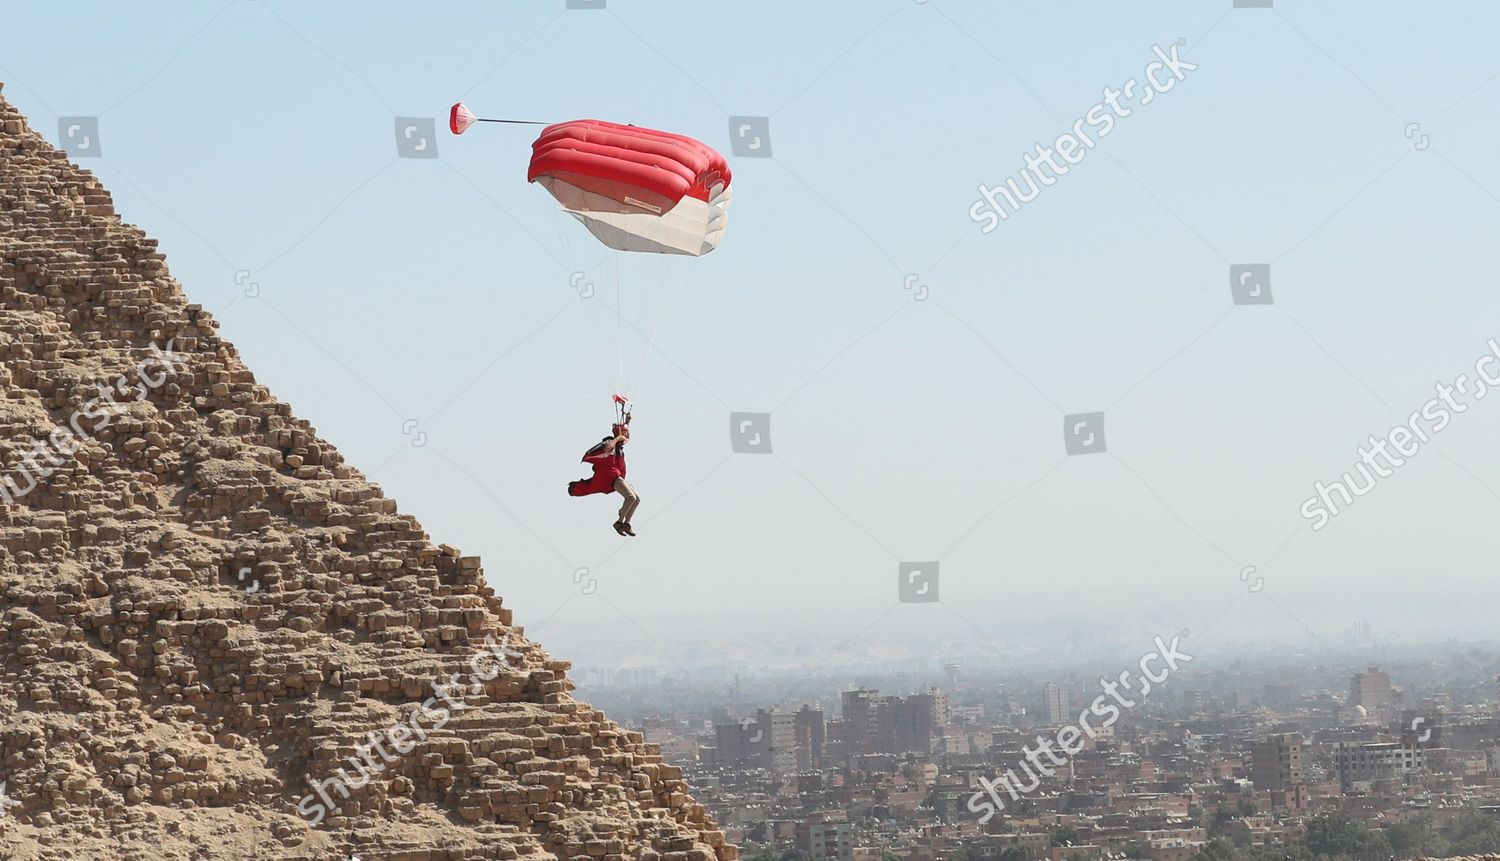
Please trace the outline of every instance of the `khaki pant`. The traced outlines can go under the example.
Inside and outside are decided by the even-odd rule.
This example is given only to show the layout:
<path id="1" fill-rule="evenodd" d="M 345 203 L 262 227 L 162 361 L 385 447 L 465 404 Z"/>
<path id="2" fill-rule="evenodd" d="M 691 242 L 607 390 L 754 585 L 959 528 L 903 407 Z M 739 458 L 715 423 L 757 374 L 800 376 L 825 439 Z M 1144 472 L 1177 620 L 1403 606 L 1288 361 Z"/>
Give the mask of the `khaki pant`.
<path id="1" fill-rule="evenodd" d="M 623 477 L 615 479 L 614 490 L 623 497 L 624 501 L 619 511 L 619 522 L 629 523 L 640 502 L 640 497 L 629 483 Z"/>

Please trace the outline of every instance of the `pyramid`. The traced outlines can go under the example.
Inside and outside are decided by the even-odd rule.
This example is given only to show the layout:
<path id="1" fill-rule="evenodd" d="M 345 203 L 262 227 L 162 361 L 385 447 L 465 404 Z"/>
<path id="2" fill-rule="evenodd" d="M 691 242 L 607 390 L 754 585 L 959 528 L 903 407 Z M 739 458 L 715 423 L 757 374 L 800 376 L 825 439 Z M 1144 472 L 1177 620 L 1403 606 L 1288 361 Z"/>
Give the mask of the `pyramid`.
<path id="1" fill-rule="evenodd" d="M 572 697 L 567 667 L 529 641 L 485 580 L 479 559 L 430 542 L 424 530 L 253 378 L 208 312 L 188 302 L 153 240 L 117 217 L 108 191 L 41 137 L 0 95 L 0 574 L 0 858 L 19 861 L 243 859 L 453 861 L 474 859 L 732 861 L 738 856 L 655 747 Z"/>

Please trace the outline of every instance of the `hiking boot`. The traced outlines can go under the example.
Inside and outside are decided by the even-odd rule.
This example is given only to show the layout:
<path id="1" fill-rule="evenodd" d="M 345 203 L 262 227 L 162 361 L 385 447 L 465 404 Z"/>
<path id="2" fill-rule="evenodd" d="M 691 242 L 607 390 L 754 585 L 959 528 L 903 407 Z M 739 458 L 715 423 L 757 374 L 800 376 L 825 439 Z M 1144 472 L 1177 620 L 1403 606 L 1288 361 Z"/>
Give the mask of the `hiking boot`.
<path id="1" fill-rule="evenodd" d="M 637 536 L 630 523 L 624 521 L 623 525 L 624 533 L 625 534 L 632 537 Z"/>
<path id="2" fill-rule="evenodd" d="M 613 528 L 619 535 L 623 536 L 632 535 L 627 524 L 622 521 L 620 521 L 613 524 Z"/>

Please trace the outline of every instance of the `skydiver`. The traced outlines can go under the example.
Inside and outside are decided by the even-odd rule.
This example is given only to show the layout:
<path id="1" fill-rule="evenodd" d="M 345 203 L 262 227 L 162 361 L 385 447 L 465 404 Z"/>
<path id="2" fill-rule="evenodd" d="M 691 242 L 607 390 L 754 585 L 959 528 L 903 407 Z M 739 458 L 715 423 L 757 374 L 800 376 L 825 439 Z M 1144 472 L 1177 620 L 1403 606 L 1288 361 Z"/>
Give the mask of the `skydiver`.
<path id="1" fill-rule="evenodd" d="M 569 482 L 568 491 L 571 496 L 583 496 L 599 493 L 618 492 L 624 500 L 618 514 L 618 519 L 613 525 L 614 531 L 623 536 L 636 536 L 630 522 L 640 501 L 638 494 L 626 479 L 626 464 L 623 448 L 630 437 L 628 421 L 612 425 L 611 433 L 584 454 L 581 460 L 591 465 L 594 474 L 589 478 Z"/>

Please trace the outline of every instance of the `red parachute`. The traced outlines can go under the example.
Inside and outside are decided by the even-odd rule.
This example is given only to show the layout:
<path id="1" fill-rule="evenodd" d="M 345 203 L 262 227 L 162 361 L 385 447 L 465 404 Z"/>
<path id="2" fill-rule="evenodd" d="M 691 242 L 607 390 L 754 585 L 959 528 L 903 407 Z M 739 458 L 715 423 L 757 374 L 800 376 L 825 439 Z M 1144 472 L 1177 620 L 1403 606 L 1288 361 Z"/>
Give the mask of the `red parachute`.
<path id="1" fill-rule="evenodd" d="M 534 143 L 527 178 L 546 188 L 570 215 L 579 220 L 606 246 L 620 250 L 701 256 L 717 248 L 725 232 L 732 174 L 724 157 L 708 145 L 683 135 L 598 120 L 577 120 L 548 125 Z M 450 130 L 459 135 L 476 122 L 506 122 L 475 117 L 461 102 L 450 110 Z"/>

